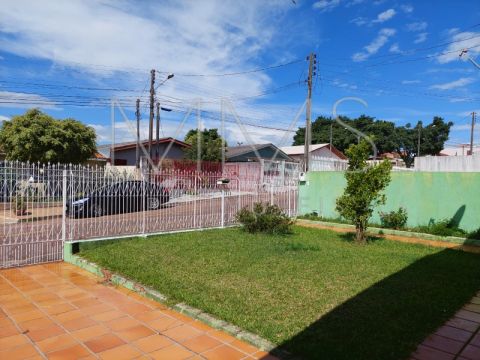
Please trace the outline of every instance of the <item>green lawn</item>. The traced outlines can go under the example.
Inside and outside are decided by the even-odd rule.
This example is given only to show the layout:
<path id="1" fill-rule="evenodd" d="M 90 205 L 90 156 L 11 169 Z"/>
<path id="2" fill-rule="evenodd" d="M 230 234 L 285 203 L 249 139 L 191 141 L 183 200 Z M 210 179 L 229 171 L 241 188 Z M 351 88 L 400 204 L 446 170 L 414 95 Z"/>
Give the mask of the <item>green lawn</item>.
<path id="1" fill-rule="evenodd" d="M 80 255 L 105 267 L 158 290 L 168 296 L 172 302 L 184 302 L 266 338 L 283 348 L 306 358 L 339 359 L 405 359 L 425 337 L 445 321 L 480 289 L 480 256 L 462 252 L 383 240 L 377 240 L 362 247 L 349 241 L 349 236 L 323 230 L 294 227 L 294 234 L 286 237 L 247 234 L 238 228 L 174 234 L 138 239 L 81 243 Z"/>

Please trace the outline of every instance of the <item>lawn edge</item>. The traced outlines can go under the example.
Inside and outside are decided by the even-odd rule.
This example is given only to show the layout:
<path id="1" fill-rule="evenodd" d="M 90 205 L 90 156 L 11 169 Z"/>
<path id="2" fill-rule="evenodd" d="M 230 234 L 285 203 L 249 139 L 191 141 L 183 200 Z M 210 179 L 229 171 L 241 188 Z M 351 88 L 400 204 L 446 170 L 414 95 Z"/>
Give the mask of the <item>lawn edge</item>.
<path id="1" fill-rule="evenodd" d="M 221 330 L 241 340 L 249 343 L 263 351 L 268 352 L 283 359 L 288 359 L 292 355 L 284 350 L 280 350 L 277 345 L 255 334 L 242 329 L 234 324 L 229 323 L 199 309 L 190 306 L 184 303 L 178 303 L 172 306 L 168 304 L 168 297 L 157 291 L 140 283 L 136 282 L 116 273 L 112 273 L 106 269 L 95 263 L 91 262 L 72 252 L 73 244 L 66 243 L 64 249 L 64 261 L 69 263 L 100 277 L 105 277 L 105 273 L 108 272 L 112 275 L 108 279 L 111 284 L 117 286 L 121 286 L 146 298 L 160 303 L 176 311 L 193 319 L 201 321 L 214 329 Z"/>
<path id="2" fill-rule="evenodd" d="M 414 238 L 420 240 L 430 240 L 466 246 L 475 246 L 480 247 L 480 240 L 470 239 L 460 237 L 448 236 L 441 236 L 418 232 L 372 227 L 368 227 L 367 231 L 369 234 L 380 235 L 393 235 Z M 349 230 L 355 229 L 355 225 L 331 222 L 301 219 L 297 219 L 296 224 L 300 226 L 303 224 L 308 224 L 319 225 L 327 227 Z"/>

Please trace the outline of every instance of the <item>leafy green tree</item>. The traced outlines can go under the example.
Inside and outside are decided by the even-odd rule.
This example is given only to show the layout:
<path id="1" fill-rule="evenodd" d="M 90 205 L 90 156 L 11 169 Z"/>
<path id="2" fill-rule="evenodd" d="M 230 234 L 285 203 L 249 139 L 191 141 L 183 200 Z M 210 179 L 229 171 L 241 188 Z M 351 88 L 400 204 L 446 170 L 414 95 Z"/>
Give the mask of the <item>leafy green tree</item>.
<path id="1" fill-rule="evenodd" d="M 349 165 L 348 169 L 345 173 L 347 184 L 343 194 L 336 201 L 336 209 L 342 217 L 353 222 L 356 229 L 356 234 L 355 239 L 357 243 L 365 244 L 366 240 L 365 231 L 366 231 L 369 219 L 373 213 L 374 207 L 385 203 L 386 197 L 382 192 L 388 185 L 390 181 L 391 164 L 387 159 L 376 165 L 368 165 L 367 160 L 371 152 L 371 146 L 366 140 L 362 140 L 359 144 L 352 145 L 346 150 L 346 154 L 349 160 Z"/>
<path id="2" fill-rule="evenodd" d="M 343 116 L 339 118 L 348 125 L 360 131 L 366 135 L 375 138 L 375 143 L 379 153 L 398 151 L 408 166 L 411 166 L 416 155 L 417 151 L 418 129 L 419 125 L 415 128 L 411 128 L 410 125 L 397 127 L 393 122 L 376 119 L 362 114 L 360 117 L 354 119 Z M 344 153 L 350 145 L 358 142 L 357 136 L 331 118 L 320 116 L 312 123 L 312 144 L 330 143 L 330 130 L 332 133 L 332 142 L 335 147 Z M 448 140 L 449 130 L 452 123 L 445 123 L 441 117 L 435 117 L 432 123 L 420 130 L 421 140 L 421 155 L 436 155 L 443 149 L 444 143 Z M 294 145 L 303 145 L 304 141 L 305 127 L 300 127 L 297 131 L 294 137 Z"/>
<path id="3" fill-rule="evenodd" d="M 8 160 L 28 161 L 32 162 L 73 163 L 75 164 L 84 162 L 95 154 L 96 150 L 96 135 L 94 129 L 85 125 L 78 121 L 70 118 L 62 120 L 54 118 L 44 113 L 38 109 L 31 109 L 24 114 L 19 116 L 15 116 L 9 121 L 4 121 L 0 133 L 0 142 Z"/>
<path id="4" fill-rule="evenodd" d="M 418 156 L 418 141 L 420 137 L 420 156 L 431 155 L 437 155 L 444 147 L 445 142 L 448 141 L 450 129 L 453 124 L 452 122 L 445 122 L 443 118 L 435 116 L 433 119 L 432 123 L 424 127 L 421 121 L 418 122 L 416 126 L 412 128 L 410 123 L 395 129 L 395 134 L 397 141 L 396 150 L 400 155 L 408 168 L 413 165 L 415 156 Z"/>
<path id="5" fill-rule="evenodd" d="M 222 139 L 218 132 L 218 129 L 215 128 L 211 129 L 205 129 L 201 132 L 200 136 L 201 140 L 201 159 L 207 161 L 220 161 L 222 157 Z M 186 156 L 188 159 L 195 160 L 197 159 L 198 143 L 198 129 L 192 129 L 185 135 L 185 142 L 191 145 L 191 148 L 186 151 Z M 224 146 L 227 146 L 226 141 Z"/>
<path id="6" fill-rule="evenodd" d="M 373 136 L 377 139 L 376 144 L 377 148 L 380 153 L 393 151 L 395 148 L 394 134 L 395 126 L 393 122 L 379 120 L 362 114 L 359 118 L 353 119 L 343 116 L 339 117 L 343 122 L 369 136 Z M 332 144 L 338 149 L 343 152 L 352 144 L 358 142 L 358 136 L 331 118 L 320 116 L 312 123 L 312 144 L 330 143 L 330 130 L 332 133 Z M 294 137 L 294 145 L 302 145 L 304 141 L 305 127 L 300 127 L 297 131 Z"/>

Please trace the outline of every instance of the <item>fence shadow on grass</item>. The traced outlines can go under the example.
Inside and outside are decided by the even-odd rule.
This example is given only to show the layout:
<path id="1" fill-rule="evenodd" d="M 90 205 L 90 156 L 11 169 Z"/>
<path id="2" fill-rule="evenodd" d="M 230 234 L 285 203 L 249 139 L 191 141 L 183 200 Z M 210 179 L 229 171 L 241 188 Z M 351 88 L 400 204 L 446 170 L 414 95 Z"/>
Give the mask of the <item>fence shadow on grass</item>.
<path id="1" fill-rule="evenodd" d="M 443 250 L 433 255 L 427 256 L 398 272 L 386 278 L 338 306 L 296 335 L 279 346 L 277 351 L 287 351 L 299 358 L 310 359 L 383 359 L 407 359 L 425 337 L 437 329 L 480 290 L 480 256 L 455 250 Z"/>

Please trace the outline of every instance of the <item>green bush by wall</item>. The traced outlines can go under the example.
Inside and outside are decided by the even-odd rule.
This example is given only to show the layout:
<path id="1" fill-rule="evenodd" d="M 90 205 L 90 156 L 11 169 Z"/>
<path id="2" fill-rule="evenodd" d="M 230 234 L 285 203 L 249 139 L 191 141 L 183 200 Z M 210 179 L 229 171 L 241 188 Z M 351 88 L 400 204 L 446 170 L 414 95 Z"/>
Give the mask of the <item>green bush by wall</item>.
<path id="1" fill-rule="evenodd" d="M 455 218 L 461 228 L 467 231 L 472 231 L 480 227 L 480 173 L 426 172 L 393 172 L 391 182 L 386 191 L 387 201 L 385 205 L 376 209 L 371 221 L 375 223 L 380 223 L 378 212 L 396 210 L 400 207 L 404 207 L 408 213 L 408 221 L 407 226 L 412 227 L 429 224 L 433 221 L 437 222 L 443 219 Z M 308 172 L 306 184 L 300 184 L 299 199 L 299 214 L 302 215 L 316 211 L 321 217 L 336 218 L 340 216 L 335 210 L 335 201 L 343 192 L 346 183 L 343 172 Z"/>

